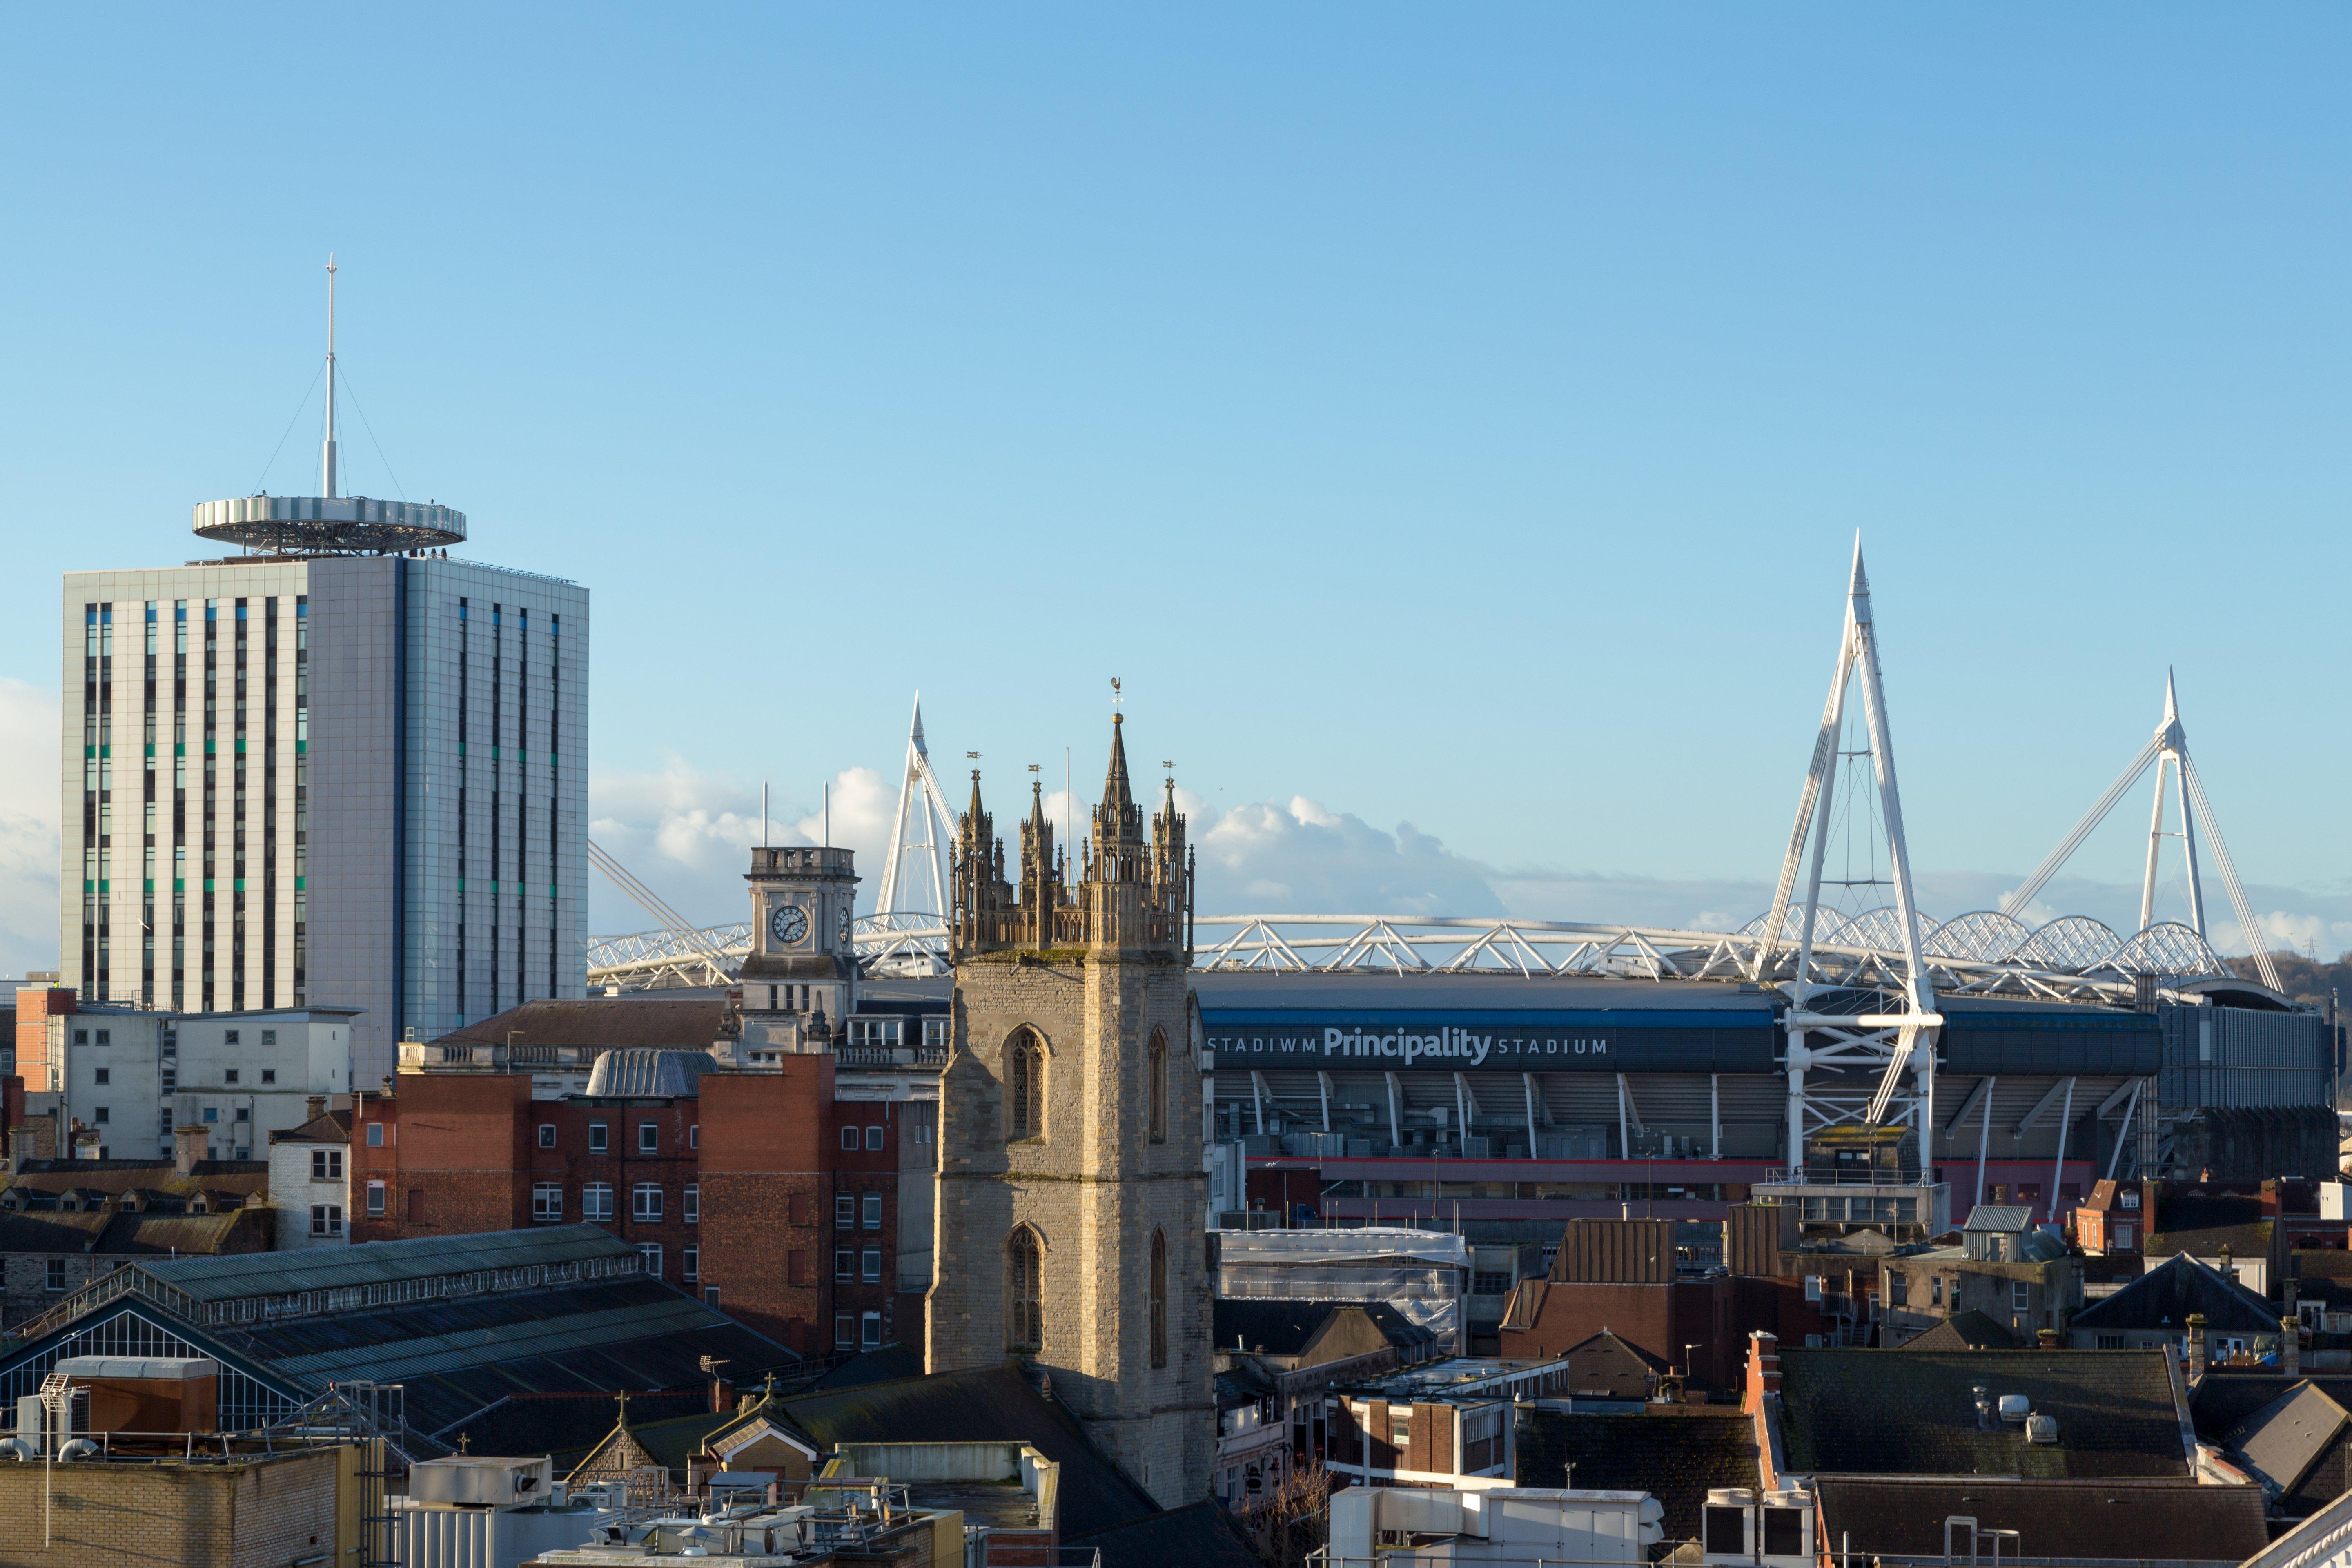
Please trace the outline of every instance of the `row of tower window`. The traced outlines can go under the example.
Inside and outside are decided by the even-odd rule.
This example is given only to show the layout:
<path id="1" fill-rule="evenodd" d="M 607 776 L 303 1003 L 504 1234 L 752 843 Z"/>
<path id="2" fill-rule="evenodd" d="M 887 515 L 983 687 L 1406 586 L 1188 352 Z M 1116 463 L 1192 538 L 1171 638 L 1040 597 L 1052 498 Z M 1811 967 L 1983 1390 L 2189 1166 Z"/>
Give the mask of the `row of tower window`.
<path id="1" fill-rule="evenodd" d="M 1015 1353 L 1039 1353 L 1046 1349 L 1043 1296 L 1043 1243 L 1036 1231 L 1025 1224 L 1013 1226 L 1005 1247 L 1006 1350 Z M 1150 1322 L 1149 1336 L 1150 1364 L 1156 1369 L 1168 1365 L 1168 1245 L 1164 1231 L 1153 1229 L 1149 1267 Z"/>
<path id="2" fill-rule="evenodd" d="M 1047 1134 L 1045 1088 L 1046 1058 L 1043 1044 L 1034 1030 L 1023 1027 L 1006 1047 L 1004 1075 L 1007 1102 L 1006 1135 L 1009 1141 L 1043 1138 Z M 1149 1044 L 1147 1060 L 1147 1138 L 1155 1143 L 1166 1142 L 1169 1112 L 1169 1052 L 1164 1033 L 1155 1028 Z"/>

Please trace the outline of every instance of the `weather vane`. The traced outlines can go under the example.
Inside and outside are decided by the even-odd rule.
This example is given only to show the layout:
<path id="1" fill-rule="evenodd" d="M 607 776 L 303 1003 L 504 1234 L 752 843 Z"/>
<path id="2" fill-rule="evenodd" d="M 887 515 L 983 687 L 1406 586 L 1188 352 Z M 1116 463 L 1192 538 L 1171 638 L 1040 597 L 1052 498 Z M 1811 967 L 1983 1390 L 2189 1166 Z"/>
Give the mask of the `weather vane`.
<path id="1" fill-rule="evenodd" d="M 1110 679 L 1113 696 L 1113 707 L 1116 715 L 1120 706 L 1121 697 L 1121 682 L 1119 678 L 1114 677 Z"/>

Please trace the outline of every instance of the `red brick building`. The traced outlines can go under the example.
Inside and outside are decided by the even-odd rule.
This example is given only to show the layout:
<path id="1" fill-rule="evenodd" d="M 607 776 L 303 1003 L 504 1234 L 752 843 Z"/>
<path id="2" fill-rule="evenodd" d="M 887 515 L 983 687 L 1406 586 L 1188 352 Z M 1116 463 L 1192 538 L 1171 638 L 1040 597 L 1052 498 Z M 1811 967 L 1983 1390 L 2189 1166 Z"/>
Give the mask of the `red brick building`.
<path id="1" fill-rule="evenodd" d="M 352 1146 L 352 1240 L 369 1241 L 589 1221 L 641 1247 L 650 1269 L 803 1353 L 819 1355 L 921 1339 L 922 1297 L 901 1268 L 899 1212 L 902 1158 L 929 1155 L 901 1142 L 909 1122 L 928 1131 L 930 1107 L 896 1099 L 838 1100 L 833 1053 L 784 1054 L 752 1069 L 717 1069 L 701 1051 L 644 1047 L 592 1049 L 517 1042 L 408 1047 L 392 1093 L 360 1096 Z"/>

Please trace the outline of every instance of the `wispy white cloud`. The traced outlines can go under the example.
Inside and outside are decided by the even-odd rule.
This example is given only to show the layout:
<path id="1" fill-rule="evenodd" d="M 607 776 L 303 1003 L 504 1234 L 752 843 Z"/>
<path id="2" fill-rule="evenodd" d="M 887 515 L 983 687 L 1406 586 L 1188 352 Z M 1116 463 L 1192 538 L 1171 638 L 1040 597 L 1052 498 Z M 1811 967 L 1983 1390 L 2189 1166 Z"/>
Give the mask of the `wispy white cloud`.
<path id="1" fill-rule="evenodd" d="M 749 909 L 742 879 L 751 847 L 762 842 L 782 845 L 833 843 L 857 850 L 860 868 L 877 868 L 886 851 L 896 796 L 873 769 L 847 768 L 831 779 L 829 808 L 820 788 L 818 803 L 770 800 L 772 815 L 762 829 L 760 785 L 710 775 L 671 752 L 659 773 L 595 773 L 590 782 L 591 833 L 596 843 L 689 921 L 715 924 L 745 918 Z M 644 929 L 652 919 L 602 877 L 591 879 L 591 929 L 601 932 Z"/>
<path id="2" fill-rule="evenodd" d="M 15 978 L 32 969 L 55 969 L 58 961 L 59 794 L 58 790 L 59 699 L 54 690 L 0 677 L 0 976 Z"/>

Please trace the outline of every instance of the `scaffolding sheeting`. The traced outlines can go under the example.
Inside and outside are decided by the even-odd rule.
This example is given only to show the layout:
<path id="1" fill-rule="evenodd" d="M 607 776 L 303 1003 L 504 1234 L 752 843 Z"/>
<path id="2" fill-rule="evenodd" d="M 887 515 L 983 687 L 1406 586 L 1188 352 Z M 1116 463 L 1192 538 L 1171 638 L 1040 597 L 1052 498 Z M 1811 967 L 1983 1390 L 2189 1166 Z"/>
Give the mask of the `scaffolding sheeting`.
<path id="1" fill-rule="evenodd" d="M 1415 1325 L 1427 1328 L 1456 1354 L 1466 1352 L 1464 1302 L 1471 1258 L 1466 1239 L 1452 1233 L 1370 1227 L 1347 1229 L 1221 1233 L 1217 1294 L 1230 1299 L 1387 1302 Z"/>

